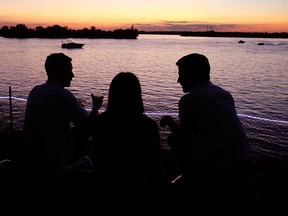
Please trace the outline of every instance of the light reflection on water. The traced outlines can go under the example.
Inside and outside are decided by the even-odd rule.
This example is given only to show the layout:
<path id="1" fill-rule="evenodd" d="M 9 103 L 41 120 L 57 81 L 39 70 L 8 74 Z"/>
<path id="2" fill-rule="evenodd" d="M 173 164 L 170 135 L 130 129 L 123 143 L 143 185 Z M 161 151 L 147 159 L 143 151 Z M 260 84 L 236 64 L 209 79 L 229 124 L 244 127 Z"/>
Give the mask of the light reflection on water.
<path id="1" fill-rule="evenodd" d="M 172 35 L 141 35 L 135 40 L 99 39 L 74 39 L 74 41 L 85 43 L 83 49 L 67 50 L 61 48 L 61 39 L 12 39 L 0 38 L 0 71 L 1 75 L 0 88 L 0 96 L 8 96 L 8 86 L 12 87 L 13 95 L 22 98 L 27 98 L 29 92 L 34 85 L 45 82 L 46 76 L 44 69 L 44 63 L 47 55 L 56 52 L 63 52 L 72 58 L 75 77 L 72 82 L 71 90 L 77 97 L 84 98 L 88 101 L 88 108 L 91 107 L 90 93 L 100 90 L 104 96 L 104 108 L 106 107 L 109 84 L 113 77 L 120 71 L 132 71 L 139 77 L 142 87 L 143 97 L 147 113 L 157 113 L 161 115 L 165 113 L 177 113 L 177 103 L 183 91 L 176 81 L 178 76 L 175 62 L 184 55 L 194 52 L 205 54 L 209 58 L 211 66 L 211 81 L 230 91 L 234 97 L 238 113 L 272 119 L 288 120 L 288 99 L 287 95 L 288 81 L 288 39 L 281 39 L 245 38 L 244 45 L 237 42 L 242 38 L 219 38 L 183 37 Z M 257 46 L 257 42 L 264 42 L 265 46 Z M 152 115 L 157 119 L 159 116 Z"/>
<path id="2" fill-rule="evenodd" d="M 110 82 L 119 71 L 132 71 L 139 77 L 141 83 L 145 105 L 148 112 L 164 112 L 168 111 L 177 112 L 177 106 L 178 100 L 182 93 L 181 87 L 177 84 L 177 69 L 175 63 L 180 57 L 192 52 L 204 53 L 209 58 L 211 65 L 211 81 L 229 90 L 234 96 L 238 112 L 248 114 L 256 114 L 263 117 L 272 118 L 288 119 L 287 107 L 288 65 L 287 57 L 288 49 L 288 39 L 267 39 L 247 38 L 244 44 L 238 44 L 239 38 L 210 38 L 151 35 L 140 35 L 137 40 L 95 39 L 74 39 L 85 44 L 83 49 L 65 50 L 61 48 L 61 39 L 12 39 L 0 38 L 0 46 L 1 50 L 0 57 L 0 70 L 1 74 L 0 91 L 2 95 L 8 92 L 8 86 L 12 86 L 14 93 L 25 98 L 33 86 L 46 80 L 46 75 L 44 69 L 44 62 L 47 55 L 54 52 L 63 52 L 71 57 L 74 68 L 75 77 L 70 88 L 77 96 L 86 98 L 90 102 L 90 95 L 94 90 L 99 89 L 107 100 L 107 94 Z M 259 41 L 264 42 L 267 46 L 256 46 Z"/>

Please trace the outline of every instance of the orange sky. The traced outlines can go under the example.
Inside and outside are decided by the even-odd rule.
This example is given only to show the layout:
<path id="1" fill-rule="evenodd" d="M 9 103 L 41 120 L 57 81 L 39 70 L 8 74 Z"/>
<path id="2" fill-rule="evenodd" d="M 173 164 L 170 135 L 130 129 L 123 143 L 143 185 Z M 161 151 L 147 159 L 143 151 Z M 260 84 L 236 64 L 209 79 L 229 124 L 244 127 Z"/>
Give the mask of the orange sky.
<path id="1" fill-rule="evenodd" d="M 132 25 L 139 30 L 152 31 L 204 31 L 211 29 L 218 31 L 264 32 L 288 32 L 288 0 L 192 0 L 107 0 L 103 1 L 97 0 L 50 0 L 45 2 L 37 0 L 0 0 L 0 27 L 5 25 L 9 26 L 13 26 L 20 23 L 32 28 L 39 26 L 55 25 L 56 24 L 74 29 L 94 26 L 99 29 L 108 30 L 112 30 L 118 28 L 128 28 Z"/>

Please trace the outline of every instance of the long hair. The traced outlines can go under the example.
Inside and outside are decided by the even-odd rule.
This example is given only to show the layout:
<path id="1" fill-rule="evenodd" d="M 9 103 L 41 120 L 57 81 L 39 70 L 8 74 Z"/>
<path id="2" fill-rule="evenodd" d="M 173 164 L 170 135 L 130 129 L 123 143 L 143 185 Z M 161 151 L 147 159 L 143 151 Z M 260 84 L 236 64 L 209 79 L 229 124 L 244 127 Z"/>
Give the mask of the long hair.
<path id="1" fill-rule="evenodd" d="M 144 111 L 144 107 L 142 97 L 141 87 L 140 82 L 136 75 L 131 72 L 120 72 L 113 78 L 110 84 L 109 91 L 107 109 L 107 111 L 124 113 L 129 115 L 142 114 Z"/>

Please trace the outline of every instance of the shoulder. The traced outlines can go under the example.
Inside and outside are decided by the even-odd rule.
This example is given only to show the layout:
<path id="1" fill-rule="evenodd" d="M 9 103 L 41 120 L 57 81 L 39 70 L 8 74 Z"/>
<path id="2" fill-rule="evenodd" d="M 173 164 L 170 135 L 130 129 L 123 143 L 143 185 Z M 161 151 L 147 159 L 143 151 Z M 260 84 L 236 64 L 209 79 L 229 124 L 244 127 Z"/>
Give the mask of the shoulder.
<path id="1" fill-rule="evenodd" d="M 41 89 L 46 85 L 44 84 L 37 84 L 39 85 L 35 85 L 32 89 L 32 91 L 35 91 Z"/>
<path id="2" fill-rule="evenodd" d="M 190 102 L 198 98 L 203 98 L 203 96 L 207 95 L 211 91 L 212 85 L 213 87 L 212 83 L 208 82 L 204 82 L 195 86 L 190 92 L 186 93 L 180 98 L 180 102 L 190 101 Z"/>
<path id="3" fill-rule="evenodd" d="M 100 113 L 92 119 L 92 126 L 94 129 L 97 128 L 102 130 L 106 130 L 104 128 L 109 125 L 111 125 L 114 120 L 112 116 L 111 116 L 109 112 L 105 111 L 101 113 Z"/>
<path id="4" fill-rule="evenodd" d="M 41 89 L 43 89 L 45 85 L 46 84 L 42 84 L 34 86 L 30 92 L 30 96 L 32 94 L 34 94 L 41 91 Z"/>
<path id="5" fill-rule="evenodd" d="M 75 95 L 69 90 L 67 89 L 63 89 L 62 91 L 64 95 L 65 95 L 70 98 L 76 99 Z"/>
<path id="6" fill-rule="evenodd" d="M 144 115 L 141 115 L 141 119 L 142 118 L 144 123 L 146 123 L 146 124 L 151 126 L 152 127 L 158 127 L 158 125 L 156 121 L 147 115 L 146 114 L 142 114 Z"/>
<path id="7" fill-rule="evenodd" d="M 124 116 L 116 114 L 113 113 L 113 114 L 108 111 L 104 111 L 97 116 L 94 121 L 96 125 L 97 124 L 107 122 L 107 123 L 110 122 L 122 122 L 123 125 L 127 124 L 142 125 L 146 125 L 157 126 L 157 122 L 153 119 L 145 114 L 142 114 L 138 116 Z"/>
<path id="8" fill-rule="evenodd" d="M 212 83 L 210 83 L 210 88 L 211 90 L 221 92 L 226 94 L 230 94 L 231 93 L 227 91 L 227 90 L 220 86 Z"/>
<path id="9" fill-rule="evenodd" d="M 46 91 L 53 92 L 55 93 L 53 94 L 58 94 L 58 96 L 64 96 L 68 97 L 75 98 L 75 97 L 70 90 L 67 89 L 62 87 L 57 81 L 50 79 L 48 79 L 44 85 L 45 85 L 45 87 Z"/>
<path id="10" fill-rule="evenodd" d="M 185 94 L 180 98 L 178 106 L 179 105 L 181 107 L 189 105 L 189 106 L 195 103 L 197 103 L 198 99 L 199 98 L 203 98 L 203 94 L 195 91 L 191 91 L 191 92 Z"/>
<path id="11" fill-rule="evenodd" d="M 76 96 L 69 90 L 64 88 L 59 88 L 57 91 L 59 95 L 58 96 L 62 98 L 64 100 L 69 103 L 70 102 L 74 102 L 72 103 L 76 102 L 78 103 Z"/>

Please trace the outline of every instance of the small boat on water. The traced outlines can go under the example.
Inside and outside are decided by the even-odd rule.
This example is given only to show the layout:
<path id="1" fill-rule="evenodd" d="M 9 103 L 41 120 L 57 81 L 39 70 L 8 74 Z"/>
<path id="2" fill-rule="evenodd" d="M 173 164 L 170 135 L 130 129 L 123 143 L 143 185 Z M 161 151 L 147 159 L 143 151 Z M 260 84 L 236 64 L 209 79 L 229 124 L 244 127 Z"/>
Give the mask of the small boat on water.
<path id="1" fill-rule="evenodd" d="M 238 43 L 245 43 L 245 41 L 241 40 L 239 40 Z"/>
<path id="2" fill-rule="evenodd" d="M 69 42 L 62 43 L 61 47 L 64 48 L 72 49 L 75 48 L 81 48 L 85 45 L 81 43 L 76 43 L 71 41 L 67 41 Z"/>

